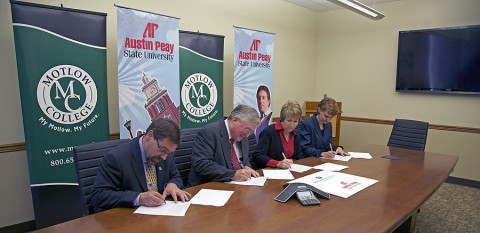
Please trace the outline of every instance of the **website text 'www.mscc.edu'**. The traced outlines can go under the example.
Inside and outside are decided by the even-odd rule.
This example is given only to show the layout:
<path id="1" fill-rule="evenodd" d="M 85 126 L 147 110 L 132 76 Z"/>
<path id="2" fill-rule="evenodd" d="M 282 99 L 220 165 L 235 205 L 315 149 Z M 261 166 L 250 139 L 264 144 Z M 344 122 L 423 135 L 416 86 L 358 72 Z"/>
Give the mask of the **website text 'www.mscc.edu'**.
<path id="1" fill-rule="evenodd" d="M 56 148 L 45 150 L 44 149 L 44 154 L 47 155 L 61 153 L 73 151 L 73 146 L 71 147 L 66 147 Z"/>

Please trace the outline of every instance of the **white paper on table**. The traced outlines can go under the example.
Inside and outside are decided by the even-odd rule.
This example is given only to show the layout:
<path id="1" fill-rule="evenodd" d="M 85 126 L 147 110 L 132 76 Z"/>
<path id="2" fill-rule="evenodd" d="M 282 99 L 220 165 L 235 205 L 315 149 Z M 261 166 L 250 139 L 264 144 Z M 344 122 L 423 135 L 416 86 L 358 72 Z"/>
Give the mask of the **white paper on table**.
<path id="1" fill-rule="evenodd" d="M 264 186 L 265 183 L 267 179 L 267 177 L 251 177 L 251 178 L 245 181 L 235 181 L 227 182 L 225 183 L 232 184 L 242 185 L 259 186 Z"/>
<path id="2" fill-rule="evenodd" d="M 350 167 L 348 166 L 341 165 L 330 163 L 324 163 L 313 167 L 314 169 L 318 169 L 326 171 L 339 171 Z"/>
<path id="3" fill-rule="evenodd" d="M 345 156 L 339 155 L 335 155 L 335 157 L 330 160 L 334 160 L 347 162 L 353 157 L 349 156 Z M 329 158 L 321 157 L 325 159 L 331 159 Z"/>
<path id="4" fill-rule="evenodd" d="M 305 171 L 309 170 L 313 167 L 297 164 L 292 164 L 291 163 L 289 171 L 293 171 L 301 173 Z"/>
<path id="5" fill-rule="evenodd" d="M 263 175 L 269 179 L 281 179 L 288 180 L 295 179 L 289 170 L 279 170 L 267 169 L 263 169 Z"/>
<path id="6" fill-rule="evenodd" d="M 206 205 L 216 206 L 221 207 L 219 206 L 224 206 L 234 192 L 234 191 L 219 190 L 205 189 L 201 189 L 195 196 L 191 198 L 190 202 L 191 204 Z"/>
<path id="7" fill-rule="evenodd" d="M 174 201 L 166 201 L 166 203 L 160 206 L 155 207 L 151 207 L 141 206 L 133 213 L 137 214 L 156 215 L 173 216 L 185 216 L 186 213 L 190 205 L 190 202 L 186 202 L 184 203 L 180 201 L 179 200 L 176 204 Z"/>
<path id="8" fill-rule="evenodd" d="M 359 152 L 348 152 L 352 158 L 359 158 L 368 159 L 372 159 L 372 157 L 369 153 Z"/>
<path id="9" fill-rule="evenodd" d="M 342 173 L 338 172 L 324 171 L 319 172 L 315 173 L 287 182 L 290 183 L 303 183 L 308 184 L 323 191 L 340 197 L 347 198 L 356 193 L 378 182 L 379 181 L 363 177 Z"/>

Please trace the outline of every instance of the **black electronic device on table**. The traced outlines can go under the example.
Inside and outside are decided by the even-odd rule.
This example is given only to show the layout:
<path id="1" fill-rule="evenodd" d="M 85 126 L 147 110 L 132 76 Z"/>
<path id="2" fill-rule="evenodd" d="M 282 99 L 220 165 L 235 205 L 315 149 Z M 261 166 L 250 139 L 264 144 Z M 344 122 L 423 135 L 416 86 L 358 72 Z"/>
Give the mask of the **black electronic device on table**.
<path id="1" fill-rule="evenodd" d="M 322 203 L 316 198 L 316 197 L 313 193 L 313 192 L 305 188 L 302 188 L 302 186 L 299 186 L 300 189 L 297 190 L 296 195 L 301 204 L 305 206 L 312 205 L 318 205 Z"/>
<path id="2" fill-rule="evenodd" d="M 330 194 L 329 194 L 318 189 L 310 185 L 303 183 L 289 183 L 285 189 L 279 194 L 275 197 L 275 200 L 284 203 L 290 199 L 294 194 L 297 194 L 297 197 L 302 204 L 304 203 L 300 200 L 303 199 L 298 196 L 305 197 L 309 195 L 318 201 L 318 205 L 320 202 L 316 197 L 322 198 L 325 199 L 330 199 Z"/>

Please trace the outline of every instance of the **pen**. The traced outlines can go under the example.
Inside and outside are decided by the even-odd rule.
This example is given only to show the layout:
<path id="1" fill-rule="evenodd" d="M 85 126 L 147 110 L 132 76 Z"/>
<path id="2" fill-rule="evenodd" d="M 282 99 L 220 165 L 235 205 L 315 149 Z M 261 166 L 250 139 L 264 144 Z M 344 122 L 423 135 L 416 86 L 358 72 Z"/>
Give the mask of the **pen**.
<path id="1" fill-rule="evenodd" d="M 333 151 L 333 149 L 331 143 L 329 144 L 331 151 Z"/>
<path id="2" fill-rule="evenodd" d="M 283 151 L 282 154 L 285 160 L 287 159 Z M 291 168 L 290 164 L 288 167 L 289 168 Z"/>

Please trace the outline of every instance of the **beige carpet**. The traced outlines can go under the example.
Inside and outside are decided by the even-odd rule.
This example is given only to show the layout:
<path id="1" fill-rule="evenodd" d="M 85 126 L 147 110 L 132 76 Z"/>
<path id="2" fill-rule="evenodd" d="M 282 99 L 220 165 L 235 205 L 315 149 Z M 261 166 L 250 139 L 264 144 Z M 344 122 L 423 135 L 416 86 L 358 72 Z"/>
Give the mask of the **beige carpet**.
<path id="1" fill-rule="evenodd" d="M 443 233 L 452 232 L 465 233 L 469 232 L 476 233 L 480 233 L 480 189 L 452 184 L 448 183 L 444 183 L 422 206 L 417 217 L 416 230 L 421 233 L 428 233 L 435 232 Z"/>

